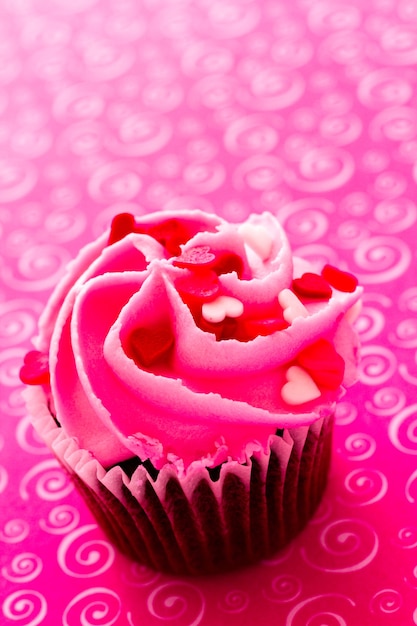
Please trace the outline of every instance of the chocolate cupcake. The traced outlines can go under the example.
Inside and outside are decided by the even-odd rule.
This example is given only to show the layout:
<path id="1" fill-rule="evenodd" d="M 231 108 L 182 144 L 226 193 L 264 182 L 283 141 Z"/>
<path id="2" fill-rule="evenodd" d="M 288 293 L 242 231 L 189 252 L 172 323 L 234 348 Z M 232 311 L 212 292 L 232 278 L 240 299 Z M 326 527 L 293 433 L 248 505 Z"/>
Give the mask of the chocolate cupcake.
<path id="1" fill-rule="evenodd" d="M 329 466 L 335 403 L 356 377 L 358 342 L 352 324 L 362 292 L 354 276 L 330 265 L 315 269 L 293 256 L 282 228 L 272 214 L 253 215 L 243 224 L 230 224 L 214 215 L 196 211 L 171 213 L 161 212 L 138 218 L 126 213 L 116 216 L 109 230 L 79 253 L 50 299 L 41 318 L 34 350 L 28 353 L 20 376 L 29 386 L 25 393 L 33 424 L 71 475 L 113 541 L 124 551 L 141 562 L 159 570 L 191 574 L 223 571 L 268 557 L 291 540 L 312 516 L 324 491 Z"/>

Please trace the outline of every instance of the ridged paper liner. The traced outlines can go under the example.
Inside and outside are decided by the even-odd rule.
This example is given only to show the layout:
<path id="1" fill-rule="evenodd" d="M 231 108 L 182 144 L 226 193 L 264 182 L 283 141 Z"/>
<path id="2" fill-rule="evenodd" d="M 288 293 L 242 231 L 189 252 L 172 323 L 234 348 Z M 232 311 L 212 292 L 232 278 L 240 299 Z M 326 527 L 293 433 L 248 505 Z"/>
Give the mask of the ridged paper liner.
<path id="1" fill-rule="evenodd" d="M 179 476 L 176 467 L 167 463 L 153 480 L 143 465 L 139 465 L 130 478 L 119 465 L 107 470 L 87 451 L 79 448 L 75 440 L 67 436 L 52 418 L 42 388 L 32 388 L 26 392 L 27 405 L 35 428 L 71 475 L 99 522 L 112 540 L 121 550 L 137 560 L 153 568 L 178 574 L 194 574 L 224 571 L 268 557 L 284 546 L 302 529 L 313 514 L 324 492 L 330 459 L 333 417 L 321 418 L 309 426 L 286 429 L 279 435 L 272 435 L 267 452 L 253 446 L 244 465 L 231 460 L 223 464 L 215 480 L 204 467 L 191 468 L 184 476 Z"/>

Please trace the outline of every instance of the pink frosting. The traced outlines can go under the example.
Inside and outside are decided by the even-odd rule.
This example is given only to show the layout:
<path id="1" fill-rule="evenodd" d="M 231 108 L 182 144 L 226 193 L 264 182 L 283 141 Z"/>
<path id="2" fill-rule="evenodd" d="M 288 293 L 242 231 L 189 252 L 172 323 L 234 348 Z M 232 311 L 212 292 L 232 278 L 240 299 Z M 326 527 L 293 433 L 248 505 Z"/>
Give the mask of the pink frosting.
<path id="1" fill-rule="evenodd" d="M 307 425 L 332 411 L 345 386 L 352 383 L 356 376 L 357 340 L 351 326 L 352 308 L 360 298 L 361 288 L 345 292 L 333 287 L 330 300 L 296 298 L 304 310 L 282 329 L 252 338 L 216 340 L 216 335 L 206 329 L 179 292 L 177 281 L 192 274 L 192 269 L 176 265 L 177 257 L 147 232 L 133 232 L 108 246 L 109 232 L 82 250 L 53 294 L 41 319 L 37 348 L 49 354 L 51 405 L 62 428 L 107 467 L 135 455 L 160 467 L 168 460 L 186 468 L 193 462 L 215 465 L 227 458 L 243 459 L 248 444 L 266 447 L 270 437 L 279 428 Z M 269 213 L 251 216 L 248 221 L 253 229 L 265 234 L 267 252 L 261 252 L 242 235 L 248 228 L 228 223 L 216 216 L 196 211 L 172 214 L 165 212 L 135 219 L 138 231 L 160 224 L 173 217 L 191 227 L 191 238 L 181 246 L 182 252 L 206 245 L 210 251 L 227 251 L 238 255 L 243 264 L 241 278 L 234 272 L 219 274 L 220 294 L 243 304 L 243 313 L 235 319 L 237 324 L 249 318 L 267 317 L 278 308 L 278 295 L 292 286 L 293 279 L 308 269 L 293 258 L 285 234 L 276 219 Z M 332 344 L 345 363 L 342 383 L 333 389 L 315 381 L 317 397 L 295 405 L 286 401 L 282 389 L 300 366 L 299 354 L 322 338 Z M 137 328 L 165 328 L 174 342 L 167 357 L 143 366 L 132 352 L 131 336 Z"/>

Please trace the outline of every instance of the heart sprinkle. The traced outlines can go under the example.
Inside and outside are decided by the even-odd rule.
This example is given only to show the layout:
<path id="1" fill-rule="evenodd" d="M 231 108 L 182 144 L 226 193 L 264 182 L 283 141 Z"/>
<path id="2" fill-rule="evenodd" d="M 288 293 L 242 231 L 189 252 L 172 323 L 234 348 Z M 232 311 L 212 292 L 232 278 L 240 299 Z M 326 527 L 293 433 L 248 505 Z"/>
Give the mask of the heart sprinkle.
<path id="1" fill-rule="evenodd" d="M 216 259 L 216 255 L 211 250 L 209 246 L 196 246 L 185 251 L 172 262 L 176 267 L 185 268 L 197 271 L 201 269 L 205 270 L 209 269 L 213 266 Z"/>
<path id="2" fill-rule="evenodd" d="M 320 275 L 314 273 L 306 272 L 299 278 L 294 279 L 291 286 L 298 296 L 314 299 L 326 300 L 330 299 L 332 292 L 330 284 Z"/>
<path id="3" fill-rule="evenodd" d="M 127 351 L 139 366 L 149 367 L 159 362 L 166 361 L 169 357 L 171 351 L 175 340 L 170 328 L 166 325 L 162 324 L 154 327 L 139 327 L 133 330 L 129 337 L 128 347 Z"/>
<path id="4" fill-rule="evenodd" d="M 279 303 L 283 310 L 283 316 L 286 321 L 290 324 L 298 317 L 304 317 L 304 318 L 308 316 L 308 312 L 305 306 L 301 302 L 296 295 L 296 294 L 289 289 L 283 289 L 278 295 L 278 299 Z"/>
<path id="5" fill-rule="evenodd" d="M 220 286 L 219 278 L 215 272 L 211 270 L 205 270 L 203 271 L 188 273 L 184 276 L 179 277 L 175 282 L 176 289 L 177 289 L 185 303 L 191 307 L 204 301 L 212 300 L 219 294 Z"/>
<path id="6" fill-rule="evenodd" d="M 266 228 L 260 225 L 245 223 L 240 226 L 238 230 L 244 241 L 261 259 L 262 261 L 266 261 L 271 256 L 273 245 L 273 240 Z"/>
<path id="7" fill-rule="evenodd" d="M 281 397 L 288 405 L 299 405 L 319 398 L 321 394 L 319 389 L 309 373 L 299 366 L 295 365 L 289 367 L 286 373 L 286 381 L 281 390 Z"/>
<path id="8" fill-rule="evenodd" d="M 335 390 L 342 384 L 345 370 L 345 364 L 344 360 L 336 351 L 332 343 L 323 338 L 317 341 L 300 352 L 297 358 L 297 360 L 302 367 L 307 370 L 319 387 Z"/>
<path id="9" fill-rule="evenodd" d="M 36 350 L 32 350 L 27 353 L 24 358 L 24 363 L 20 370 L 20 380 L 24 383 L 30 385 L 35 385 L 48 384 L 50 381 L 48 355 L 42 352 Z"/>
<path id="10" fill-rule="evenodd" d="M 214 300 L 213 301 L 204 303 L 202 307 L 202 316 L 207 322 L 214 323 L 222 322 L 227 317 L 236 318 L 242 315 L 244 308 L 243 302 L 233 297 L 225 295 L 221 295 Z"/>
<path id="11" fill-rule="evenodd" d="M 174 265 L 181 268 L 185 268 L 196 271 L 211 269 L 218 275 L 229 273 L 235 271 L 240 279 L 243 271 L 243 262 L 240 256 L 230 251 L 214 251 L 208 246 L 196 246 L 185 251 L 173 261 Z"/>
<path id="12" fill-rule="evenodd" d="M 112 221 L 108 244 L 111 245 L 123 239 L 124 237 L 133 232 L 136 232 L 136 227 L 135 220 L 133 215 L 129 213 L 122 213 L 115 216 Z"/>
<path id="13" fill-rule="evenodd" d="M 353 275 L 328 264 L 323 267 L 322 273 L 322 277 L 326 280 L 336 289 L 340 291 L 350 293 L 354 292 L 358 284 L 358 279 Z"/>

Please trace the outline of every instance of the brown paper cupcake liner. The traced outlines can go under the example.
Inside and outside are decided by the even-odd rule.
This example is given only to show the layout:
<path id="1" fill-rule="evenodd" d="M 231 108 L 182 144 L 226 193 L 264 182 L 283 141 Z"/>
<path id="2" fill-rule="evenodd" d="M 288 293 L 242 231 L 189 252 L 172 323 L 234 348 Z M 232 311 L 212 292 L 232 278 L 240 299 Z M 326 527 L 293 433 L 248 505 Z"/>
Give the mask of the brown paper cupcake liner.
<path id="1" fill-rule="evenodd" d="M 159 472 L 149 471 L 143 464 L 127 469 L 125 463 L 107 470 L 87 451 L 79 448 L 75 439 L 68 437 L 51 416 L 42 388 L 31 388 L 26 393 L 27 404 L 35 428 L 70 474 L 96 518 L 111 540 L 123 552 L 142 563 L 155 569 L 178 574 L 200 574 L 224 571 L 270 557 L 299 533 L 313 515 L 325 488 L 330 460 L 333 417 L 321 418 L 308 427 L 285 429 L 271 436 L 267 451 L 252 445 L 244 464 L 229 460 L 216 470 L 191 467 L 183 477 L 173 465 L 167 464 Z"/>

